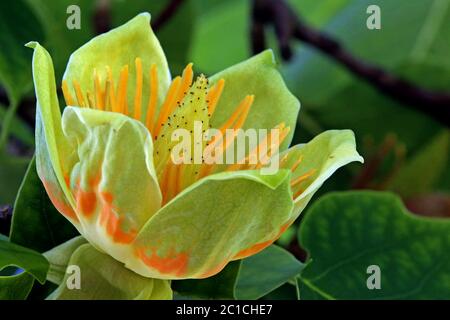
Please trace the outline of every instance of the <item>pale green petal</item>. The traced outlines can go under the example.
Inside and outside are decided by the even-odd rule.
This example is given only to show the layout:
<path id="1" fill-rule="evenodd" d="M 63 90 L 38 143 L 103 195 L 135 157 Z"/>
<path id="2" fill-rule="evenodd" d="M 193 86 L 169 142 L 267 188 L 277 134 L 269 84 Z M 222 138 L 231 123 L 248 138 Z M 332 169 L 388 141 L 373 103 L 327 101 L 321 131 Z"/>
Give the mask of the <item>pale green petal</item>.
<path id="1" fill-rule="evenodd" d="M 67 107 L 64 112 L 62 121 L 64 132 L 77 157 L 70 175 L 70 186 L 76 201 L 76 208 L 81 224 L 80 233 L 92 244 L 120 261 L 124 261 L 130 253 L 128 244 L 132 242 L 141 228 L 152 215 L 161 207 L 161 194 L 157 180 L 152 158 L 153 150 L 152 140 L 148 131 L 140 122 L 118 113 L 107 112 L 84 108 Z"/>
<path id="2" fill-rule="evenodd" d="M 158 39 L 153 32 L 150 26 L 150 14 L 146 13 L 142 13 L 124 24 L 104 34 L 97 36 L 74 52 L 71 56 L 69 61 L 63 78 L 67 81 L 70 87 L 72 88 L 73 79 L 79 81 L 81 87 L 84 92 L 94 92 L 94 84 L 93 75 L 95 68 L 100 76 L 102 85 L 105 85 L 106 73 L 106 67 L 110 66 L 113 74 L 113 78 L 117 85 L 121 68 L 126 65 L 129 66 L 128 89 L 128 104 L 133 111 L 135 83 L 135 59 L 138 57 L 142 59 L 143 75 L 143 86 L 142 105 L 144 110 L 147 105 L 149 96 L 149 72 L 151 64 L 156 64 L 158 73 L 159 88 L 158 93 L 158 101 L 162 103 L 170 83 L 171 77 L 167 61 Z M 75 93 L 71 88 L 73 97 L 75 97 Z"/>
<path id="3" fill-rule="evenodd" d="M 291 167 L 298 159 L 302 158 L 302 160 L 292 176 L 292 180 L 309 172 L 314 172 L 311 176 L 303 181 L 298 187 L 303 192 L 294 199 L 295 203 L 294 218 L 298 216 L 307 204 L 313 195 L 332 174 L 341 167 L 355 161 L 364 162 L 363 158 L 357 153 L 354 133 L 350 130 L 331 130 L 322 133 L 306 144 L 294 146 L 287 151 L 289 155 L 286 164 L 282 167 Z M 296 194 L 296 188 L 293 189 L 294 195 Z"/>
<path id="4" fill-rule="evenodd" d="M 247 95 L 255 94 L 255 100 L 246 121 L 244 125 L 244 129 L 250 128 L 259 129 L 270 129 L 283 122 L 288 126 L 291 130 L 285 141 L 281 146 L 281 150 L 286 149 L 289 145 L 292 138 L 300 106 L 298 99 L 288 90 L 277 68 L 272 50 L 267 50 L 241 63 L 231 67 L 215 75 L 211 79 L 212 84 L 220 79 L 225 79 L 225 86 L 221 98 L 212 118 L 212 123 L 213 127 L 219 127 L 228 119 L 240 102 Z"/>
<path id="5" fill-rule="evenodd" d="M 154 215 L 143 228 L 133 245 L 136 259 L 127 260 L 127 267 L 145 276 L 172 279 L 209 277 L 217 273 L 230 261 L 256 253 L 277 239 L 289 220 L 293 206 L 289 185 L 290 170 L 279 170 L 276 174 L 263 176 L 257 170 L 221 173 L 206 177 L 185 190 Z"/>
<path id="6" fill-rule="evenodd" d="M 172 299 L 172 292 L 168 281 L 148 278 L 143 277 L 129 270 L 122 264 L 109 256 L 98 251 L 89 244 L 84 244 L 75 251 L 70 260 L 69 265 L 75 265 L 79 267 L 80 273 L 80 289 L 73 288 L 69 289 L 67 284 L 73 284 L 72 278 L 76 273 L 66 274 L 61 284 L 48 299 L 75 300 L 129 300 L 133 299 L 146 300 L 151 300 Z"/>
<path id="7" fill-rule="evenodd" d="M 49 261 L 50 265 L 49 270 L 47 274 L 47 280 L 48 280 L 56 284 L 61 284 L 71 257 L 75 250 L 82 245 L 88 243 L 82 236 L 78 236 L 65 242 L 62 244 L 48 251 L 43 254 L 45 258 Z"/>
<path id="8" fill-rule="evenodd" d="M 77 217 L 72 208 L 74 201 L 65 182 L 65 178 L 68 173 L 70 165 L 70 156 L 71 152 L 67 141 L 62 131 L 61 122 L 61 117 L 56 90 L 53 65 L 51 58 L 47 51 L 38 42 L 30 42 L 27 46 L 34 49 L 33 60 L 33 77 L 37 102 L 36 119 L 36 164 L 38 174 L 43 183 L 50 198 L 57 209 L 73 223 L 77 226 Z"/>

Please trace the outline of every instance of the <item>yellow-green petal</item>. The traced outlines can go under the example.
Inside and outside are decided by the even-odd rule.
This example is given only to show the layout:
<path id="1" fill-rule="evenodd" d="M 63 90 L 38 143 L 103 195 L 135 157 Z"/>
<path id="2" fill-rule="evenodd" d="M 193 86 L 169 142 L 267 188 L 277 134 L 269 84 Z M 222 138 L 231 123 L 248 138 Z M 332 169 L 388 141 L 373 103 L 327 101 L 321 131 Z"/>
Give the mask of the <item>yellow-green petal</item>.
<path id="1" fill-rule="evenodd" d="M 38 42 L 30 42 L 27 46 L 34 49 L 33 60 L 33 77 L 37 102 L 36 115 L 36 163 L 38 175 L 43 183 L 50 198 L 57 209 L 73 223 L 77 226 L 78 218 L 72 208 L 73 203 L 73 199 L 66 184 L 65 179 L 70 167 L 72 151 L 62 131 L 60 110 L 57 96 L 53 65 L 50 55 Z"/>
<path id="2" fill-rule="evenodd" d="M 70 172 L 69 184 L 75 200 L 75 209 L 78 214 L 81 226 L 80 231 L 83 236 L 96 247 L 109 254 L 120 261 L 125 262 L 128 256 L 129 246 L 141 228 L 152 215 L 161 207 L 161 195 L 153 163 L 153 148 L 151 136 L 142 123 L 121 114 L 84 108 L 67 107 L 63 114 L 63 129 L 72 149 L 76 151 L 75 163 Z"/>
<path id="3" fill-rule="evenodd" d="M 293 188 L 295 207 L 293 219 L 295 219 L 305 207 L 313 195 L 332 174 L 341 167 L 355 161 L 364 162 L 363 158 L 357 153 L 354 133 L 350 130 L 330 130 L 320 134 L 308 143 L 294 146 L 287 151 L 288 157 L 286 162 L 282 167 L 291 167 L 300 159 L 302 160 L 292 175 L 292 181 L 299 177 L 307 175 L 307 178 Z M 283 158 L 284 154 L 279 157 Z"/>
<path id="4" fill-rule="evenodd" d="M 62 300 L 128 300 L 134 299 L 139 300 L 165 300 L 172 299 L 172 293 L 169 281 L 147 278 L 143 277 L 125 268 L 123 264 L 119 262 L 107 255 L 98 251 L 89 244 L 83 244 L 73 254 L 68 265 L 74 265 L 79 267 L 80 284 L 80 288 L 68 288 L 67 284 L 77 284 L 73 277 L 77 276 L 76 271 L 66 274 L 60 286 L 51 295 L 48 299 Z"/>
<path id="5" fill-rule="evenodd" d="M 288 90 L 278 70 L 272 50 L 267 50 L 247 60 L 216 74 L 211 79 L 212 84 L 221 79 L 225 79 L 225 86 L 221 97 L 212 118 L 212 126 L 218 128 L 228 119 L 240 102 L 247 95 L 255 94 L 255 99 L 243 128 L 266 129 L 272 129 L 277 125 L 284 122 L 286 126 L 291 128 L 290 132 L 282 144 L 280 150 L 286 149 L 290 144 L 293 134 L 300 106 L 298 99 Z"/>
<path id="6" fill-rule="evenodd" d="M 147 222 L 133 244 L 135 258 L 127 261 L 126 266 L 142 275 L 157 278 L 175 279 L 208 277 L 217 273 L 230 261 L 248 256 L 263 249 L 277 239 L 289 221 L 293 204 L 289 186 L 290 170 L 280 170 L 274 175 L 262 175 L 257 171 L 245 171 L 221 173 L 206 177 L 185 190 L 165 206 Z"/>
<path id="7" fill-rule="evenodd" d="M 127 64 L 131 73 L 128 79 L 128 104 L 133 111 L 134 96 L 136 81 L 135 59 L 139 57 L 142 61 L 143 78 L 142 105 L 144 111 L 148 102 L 150 90 L 150 68 L 152 64 L 156 65 L 158 73 L 158 102 L 162 103 L 170 84 L 171 77 L 167 61 L 160 43 L 150 27 L 150 13 L 141 13 L 126 23 L 104 34 L 97 36 L 74 52 L 70 58 L 63 78 L 67 81 L 71 89 L 74 80 L 78 81 L 83 92 L 94 92 L 94 70 L 96 70 L 104 87 L 107 76 L 107 65 L 111 68 L 116 87 L 121 69 Z M 72 96 L 76 97 L 75 93 L 72 88 Z"/>

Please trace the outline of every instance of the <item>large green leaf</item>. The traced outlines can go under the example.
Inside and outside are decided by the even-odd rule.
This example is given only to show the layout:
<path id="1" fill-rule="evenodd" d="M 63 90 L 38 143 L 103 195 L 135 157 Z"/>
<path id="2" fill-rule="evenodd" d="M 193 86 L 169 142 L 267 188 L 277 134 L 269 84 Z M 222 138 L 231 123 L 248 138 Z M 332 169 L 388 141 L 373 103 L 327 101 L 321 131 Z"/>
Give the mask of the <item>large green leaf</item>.
<path id="1" fill-rule="evenodd" d="M 12 242 L 28 247 L 41 252 L 48 250 L 77 235 L 76 229 L 58 212 L 50 201 L 42 184 L 36 172 L 35 160 L 33 159 L 29 166 L 15 203 L 10 238 Z"/>
<path id="2" fill-rule="evenodd" d="M 0 276 L 0 300 L 21 300 L 26 299 L 31 290 L 34 282 L 34 278 L 26 272 L 23 272 L 17 275 L 5 276 Z"/>
<path id="3" fill-rule="evenodd" d="M 46 279 L 46 275 L 49 267 L 48 261 L 39 253 L 27 248 L 15 244 L 8 241 L 0 240 L 0 270 L 8 266 L 15 266 L 23 269 L 37 279 L 40 283 L 44 283 Z"/>
<path id="4" fill-rule="evenodd" d="M 448 299 L 450 295 L 450 237 L 450 221 L 418 217 L 407 212 L 399 198 L 390 193 L 360 192 L 337 193 L 325 196 L 314 204 L 306 214 L 299 231 L 300 242 L 309 254 L 309 262 L 301 275 L 300 297 L 304 299 L 318 297 L 330 299 Z M 367 273 L 368 267 L 373 265 L 378 266 L 380 270 L 381 289 L 368 289 L 367 282 L 372 273 Z"/>
<path id="5" fill-rule="evenodd" d="M 241 263 L 240 261 L 235 261 L 230 263 L 217 275 L 204 279 L 199 280 L 195 279 L 174 281 L 172 283 L 173 290 L 185 297 L 193 297 L 207 299 L 235 299 L 235 289 Z"/>
<path id="6" fill-rule="evenodd" d="M 297 276 L 303 268 L 303 264 L 298 261 L 293 255 L 280 247 L 272 245 L 256 255 L 249 257 L 243 260 L 236 288 L 236 299 L 257 299 L 276 289 L 285 283 Z"/>
<path id="7" fill-rule="evenodd" d="M 124 265 L 109 256 L 98 251 L 88 244 L 83 244 L 73 254 L 68 265 L 75 265 L 79 267 L 80 273 L 80 288 L 69 289 L 67 285 L 70 276 L 76 276 L 76 274 L 66 274 L 64 279 L 56 291 L 48 299 L 96 300 L 137 299 L 141 300 L 160 299 L 172 299 L 172 293 L 169 282 L 165 280 L 146 278 L 139 275 L 124 267 Z"/>

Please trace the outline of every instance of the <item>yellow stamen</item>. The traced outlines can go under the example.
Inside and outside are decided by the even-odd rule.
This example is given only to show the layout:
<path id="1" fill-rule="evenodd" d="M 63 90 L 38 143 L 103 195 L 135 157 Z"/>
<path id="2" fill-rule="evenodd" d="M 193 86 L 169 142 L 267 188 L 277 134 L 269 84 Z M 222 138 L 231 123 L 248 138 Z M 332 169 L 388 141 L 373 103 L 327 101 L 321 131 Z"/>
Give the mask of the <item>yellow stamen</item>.
<path id="1" fill-rule="evenodd" d="M 192 68 L 193 64 L 189 63 L 186 67 L 183 72 L 182 78 L 182 82 L 176 101 L 179 102 L 183 99 L 192 83 L 193 77 L 193 70 Z"/>
<path id="2" fill-rule="evenodd" d="M 73 80 L 73 86 L 74 86 L 77 99 L 78 105 L 81 107 L 85 107 L 85 104 L 81 88 L 79 82 L 77 80 Z"/>
<path id="3" fill-rule="evenodd" d="M 96 107 L 101 110 L 104 110 L 104 94 L 101 89 L 100 80 L 100 78 L 98 74 L 96 69 L 94 69 L 94 87 Z"/>
<path id="4" fill-rule="evenodd" d="M 152 64 L 151 68 L 150 69 L 150 95 L 147 109 L 146 122 L 146 126 L 152 134 L 153 130 L 153 122 L 154 122 L 153 118 L 156 111 L 156 107 L 158 95 L 158 81 L 156 64 Z"/>
<path id="5" fill-rule="evenodd" d="M 214 114 L 215 109 L 222 93 L 225 84 L 225 80 L 224 79 L 220 79 L 217 84 L 213 87 L 208 95 L 207 99 L 208 103 L 208 110 L 210 115 Z"/>
<path id="6" fill-rule="evenodd" d="M 104 110 L 108 111 L 112 111 L 111 104 L 111 82 L 108 80 L 107 79 L 105 83 L 104 100 Z"/>
<path id="7" fill-rule="evenodd" d="M 140 58 L 136 58 L 135 60 L 136 74 L 136 87 L 134 103 L 134 118 L 138 120 L 142 119 L 141 118 L 142 112 L 142 93 L 143 79 L 142 66 L 142 62 Z"/>
<path id="8" fill-rule="evenodd" d="M 177 170 L 175 180 L 176 181 L 175 188 L 175 195 L 179 193 L 180 192 L 183 185 L 184 164 L 181 164 L 177 166 Z"/>
<path id="9" fill-rule="evenodd" d="M 127 96 L 126 95 L 127 90 L 128 72 L 128 65 L 127 65 L 122 68 L 120 76 L 118 89 L 117 98 L 117 109 L 112 111 L 117 112 L 119 112 L 124 114 L 128 114 L 126 103 Z"/>
<path id="10" fill-rule="evenodd" d="M 279 147 L 281 144 L 285 139 L 289 133 L 290 131 L 290 127 L 284 127 L 284 123 L 282 123 L 283 128 L 281 129 L 281 133 L 278 140 L 275 144 L 270 143 L 267 151 L 264 156 L 264 157 L 268 157 L 264 159 L 258 159 L 261 161 L 256 165 L 255 169 L 259 169 L 263 167 L 264 162 L 266 162 L 270 160 L 270 159 L 273 155 L 273 150 L 279 150 Z M 270 135 L 268 140 L 271 140 L 271 135 Z"/>
<path id="11" fill-rule="evenodd" d="M 93 95 L 88 91 L 87 92 L 87 97 L 88 107 L 91 108 L 95 108 L 95 103 Z"/>
<path id="12" fill-rule="evenodd" d="M 302 161 L 303 160 L 303 156 L 300 156 L 298 159 L 291 168 L 291 172 L 295 172 L 295 171 L 298 167 Z"/>
<path id="13" fill-rule="evenodd" d="M 293 188 L 300 184 L 302 182 L 306 180 L 312 176 L 316 171 L 316 169 L 311 169 L 306 173 L 298 177 L 291 181 L 291 188 Z"/>
<path id="14" fill-rule="evenodd" d="M 110 110 L 114 112 L 117 110 L 116 95 L 115 97 L 114 83 L 112 75 L 112 71 L 110 67 L 108 66 L 106 67 L 109 85 L 109 94 Z"/>
<path id="15" fill-rule="evenodd" d="M 62 89 L 65 101 L 68 106 L 74 106 L 75 104 L 75 102 L 69 90 L 68 85 L 66 80 L 63 80 L 62 83 Z"/>
<path id="16" fill-rule="evenodd" d="M 237 130 L 241 128 L 245 122 L 249 113 L 251 107 L 254 101 L 254 95 L 251 95 L 246 97 L 243 107 L 243 110 L 235 125 L 234 124 L 233 129 Z"/>
<path id="17" fill-rule="evenodd" d="M 155 125 L 153 132 L 154 132 L 154 136 L 158 136 L 162 126 L 166 121 L 170 113 L 172 105 L 175 103 L 178 91 L 181 81 L 181 77 L 178 76 L 173 80 L 171 85 L 168 91 L 165 102 L 164 103 L 161 108 L 158 119 Z"/>

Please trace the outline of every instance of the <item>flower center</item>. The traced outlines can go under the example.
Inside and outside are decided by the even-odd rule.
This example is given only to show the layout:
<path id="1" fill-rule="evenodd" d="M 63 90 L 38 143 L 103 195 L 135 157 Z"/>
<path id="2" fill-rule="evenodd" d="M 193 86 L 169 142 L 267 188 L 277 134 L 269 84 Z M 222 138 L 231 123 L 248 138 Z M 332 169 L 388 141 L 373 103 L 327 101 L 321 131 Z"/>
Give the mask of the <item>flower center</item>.
<path id="1" fill-rule="evenodd" d="M 279 145 L 287 138 L 290 128 L 281 123 L 273 129 L 279 129 L 279 138 L 273 139 L 269 133 L 259 140 L 257 146 L 249 150 L 245 158 L 233 164 L 224 165 L 207 163 L 203 157 L 192 163 L 174 163 L 171 153 L 178 142 L 173 139 L 178 129 L 186 129 L 193 141 L 199 140 L 194 136 L 200 132 L 201 136 L 211 127 L 210 120 L 220 99 L 225 83 L 223 79 L 211 86 L 207 78 L 203 75 L 198 76 L 194 82 L 192 64 L 188 64 L 181 75 L 174 78 L 162 103 L 158 106 L 158 96 L 159 90 L 156 64 L 151 65 L 149 71 L 149 87 L 144 88 L 142 62 L 141 58 L 135 58 L 135 86 L 133 96 L 129 96 L 129 65 L 122 67 L 118 80 L 114 81 L 111 68 L 106 66 L 106 78 L 102 80 L 96 69 L 93 73 L 93 91 L 84 91 L 77 79 L 72 82 L 74 97 L 69 89 L 69 85 L 65 79 L 62 83 L 62 90 L 67 105 L 121 113 L 142 122 L 148 129 L 153 139 L 154 149 L 154 161 L 158 178 L 163 196 L 163 203 L 166 203 L 184 189 L 196 181 L 215 172 L 259 169 L 265 165 L 262 161 L 252 163 L 248 160 L 254 158 L 258 151 L 264 148 L 269 156 L 278 151 Z M 218 130 L 222 134 L 199 142 L 202 150 L 219 146 L 217 157 L 224 156 L 228 148 L 235 148 L 234 143 L 237 135 L 224 135 L 230 129 L 236 132 L 243 127 L 255 98 L 253 95 L 247 95 L 238 105 L 228 119 Z M 300 184 L 311 176 L 314 172 L 309 172 L 291 180 L 294 193 L 301 192 L 296 190 Z M 148 90 L 149 94 L 148 101 L 143 101 L 143 90 Z M 280 162 L 281 168 L 287 159 L 285 156 Z M 295 171 L 301 159 L 291 169 Z M 146 109 L 142 108 L 144 102 L 148 103 Z M 192 145 L 190 151 L 194 151 L 195 145 Z M 200 124 L 200 128 L 195 128 L 195 124 Z M 188 149 L 182 151 L 188 153 Z"/>

